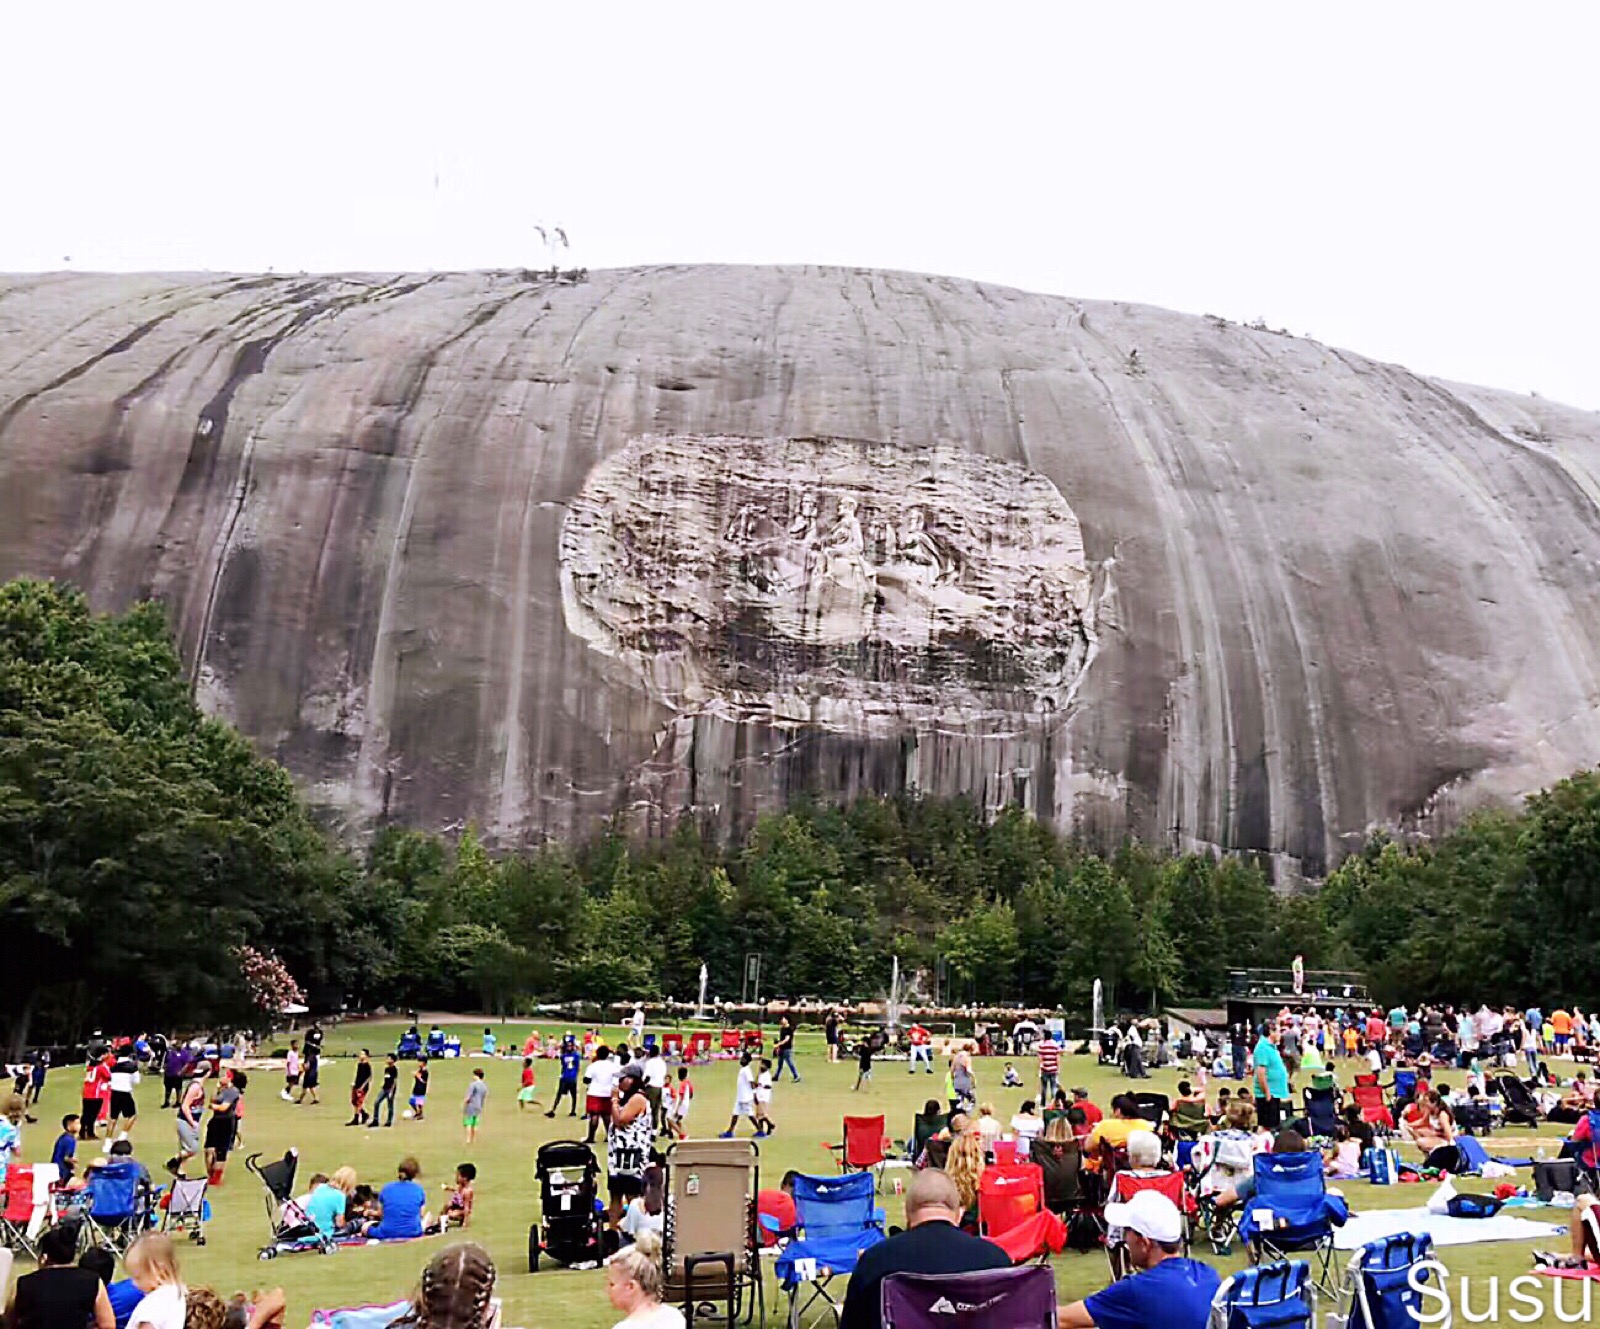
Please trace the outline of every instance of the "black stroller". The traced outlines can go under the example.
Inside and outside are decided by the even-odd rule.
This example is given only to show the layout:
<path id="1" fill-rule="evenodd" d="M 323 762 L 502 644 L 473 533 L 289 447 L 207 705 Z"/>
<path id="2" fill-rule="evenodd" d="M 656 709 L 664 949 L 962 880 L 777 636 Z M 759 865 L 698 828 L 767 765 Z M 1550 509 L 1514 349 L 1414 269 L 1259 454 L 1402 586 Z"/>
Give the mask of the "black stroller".
<path id="1" fill-rule="evenodd" d="M 1542 1116 L 1537 1099 L 1527 1084 L 1512 1072 L 1505 1072 L 1495 1078 L 1504 1101 L 1504 1119 L 1507 1123 L 1537 1125 Z"/>
<path id="2" fill-rule="evenodd" d="M 291 1147 L 280 1159 L 261 1166 L 259 1153 L 249 1155 L 245 1161 L 247 1169 L 259 1178 L 266 1191 L 265 1202 L 270 1227 L 273 1234 L 271 1242 L 259 1249 L 258 1258 L 265 1260 L 276 1258 L 279 1254 L 315 1251 L 330 1255 L 336 1248 L 334 1240 L 320 1231 L 294 1198 L 294 1186 L 298 1161 L 298 1151 Z"/>
<path id="3" fill-rule="evenodd" d="M 603 1221 L 599 1206 L 598 1183 L 600 1168 L 588 1144 L 575 1141 L 559 1141 L 543 1144 L 536 1153 L 536 1178 L 540 1186 L 541 1223 L 530 1225 L 528 1244 L 529 1272 L 538 1272 L 542 1253 L 568 1268 L 594 1268 L 602 1261 Z"/>

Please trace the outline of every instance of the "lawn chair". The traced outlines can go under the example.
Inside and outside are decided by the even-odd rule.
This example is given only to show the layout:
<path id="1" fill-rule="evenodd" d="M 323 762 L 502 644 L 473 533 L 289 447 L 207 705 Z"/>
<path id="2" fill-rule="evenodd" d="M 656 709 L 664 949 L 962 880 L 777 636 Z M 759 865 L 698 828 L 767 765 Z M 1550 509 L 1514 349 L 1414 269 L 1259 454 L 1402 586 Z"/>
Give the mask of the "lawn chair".
<path id="1" fill-rule="evenodd" d="M 1188 1166 L 1189 1188 L 1195 1197 L 1197 1221 L 1216 1255 L 1228 1255 L 1237 1232 L 1237 1214 L 1231 1210 L 1217 1210 L 1215 1197 L 1223 1190 L 1235 1188 L 1240 1180 L 1253 1174 L 1255 1157 L 1257 1153 L 1255 1138 L 1251 1133 L 1224 1128 L 1204 1136 L 1195 1145 Z"/>
<path id="2" fill-rule="evenodd" d="M 1196 1211 L 1196 1203 L 1186 1187 L 1186 1178 L 1183 1172 L 1174 1170 L 1153 1175 L 1142 1175 L 1128 1170 L 1116 1175 L 1106 1202 L 1125 1204 L 1139 1191 L 1152 1190 L 1163 1195 L 1175 1205 L 1183 1219 L 1182 1245 L 1185 1258 L 1189 1255 L 1191 1242 L 1191 1222 Z M 1120 1280 L 1134 1271 L 1120 1230 L 1108 1229 L 1105 1247 L 1112 1280 Z"/>
<path id="3" fill-rule="evenodd" d="M 1513 1073 L 1503 1073 L 1495 1078 L 1505 1103 L 1504 1120 L 1508 1123 L 1538 1125 L 1542 1115 L 1537 1100 L 1525 1082 Z"/>
<path id="4" fill-rule="evenodd" d="M 1053 1329 L 1056 1324 L 1056 1292 L 1053 1274 L 1047 1266 L 1033 1265 L 1013 1269 L 951 1274 L 894 1273 L 884 1278 L 879 1291 L 882 1329 Z"/>
<path id="5" fill-rule="evenodd" d="M 1320 1088 L 1308 1087 L 1303 1090 L 1302 1099 L 1311 1135 L 1331 1139 L 1336 1133 L 1338 1125 L 1338 1108 L 1336 1092 L 1331 1088 Z"/>
<path id="6" fill-rule="evenodd" d="M 683 1305 L 686 1319 L 693 1323 L 697 1310 L 723 1304 L 728 1325 L 765 1319 L 764 1292 L 757 1231 L 758 1149 L 751 1140 L 693 1140 L 675 1143 L 668 1149 L 663 1254 L 666 1288 L 662 1301 Z"/>
<path id="7" fill-rule="evenodd" d="M 726 1054 L 737 1054 L 741 1047 L 741 1034 L 739 1030 L 733 1029 L 722 1029 L 720 1037 L 720 1051 Z"/>
<path id="8" fill-rule="evenodd" d="M 1166 1137 L 1170 1113 L 1170 1097 L 1165 1094 L 1153 1092 L 1138 1092 L 1131 1095 L 1137 1101 L 1139 1116 L 1151 1123 L 1156 1134 Z"/>
<path id="9" fill-rule="evenodd" d="M 136 1161 L 100 1164 L 88 1169 L 85 1178 L 83 1221 L 81 1240 L 85 1248 L 95 1245 L 107 1246 L 120 1257 L 149 1223 L 149 1194 Z"/>
<path id="10" fill-rule="evenodd" d="M 1293 1252 L 1309 1252 L 1316 1287 L 1330 1296 L 1336 1296 L 1331 1267 L 1335 1227 L 1344 1224 L 1350 1210 L 1344 1198 L 1327 1193 L 1323 1158 L 1317 1151 L 1299 1153 L 1260 1154 L 1254 1160 L 1255 1195 L 1244 1204 L 1238 1230 L 1251 1254 L 1252 1263 L 1281 1259 Z"/>
<path id="11" fill-rule="evenodd" d="M 37 1258 L 36 1246 L 29 1232 L 35 1210 L 34 1197 L 34 1172 L 32 1167 L 12 1165 L 6 1172 L 3 1200 L 3 1207 L 0 1211 L 0 1246 L 24 1253 L 31 1258 Z"/>
<path id="12" fill-rule="evenodd" d="M 1067 1231 L 1064 1221 L 1045 1206 L 1043 1169 L 1032 1163 L 989 1166 L 980 1176 L 978 1198 L 979 1233 L 1005 1251 L 1015 1264 L 1061 1252 L 1065 1247 Z"/>
<path id="13" fill-rule="evenodd" d="M 1353 1256 L 1347 1269 L 1344 1293 L 1350 1307 L 1347 1329 L 1414 1329 L 1425 1320 L 1419 1286 L 1434 1278 L 1432 1240 L 1428 1234 L 1398 1234 L 1365 1244 Z"/>
<path id="14" fill-rule="evenodd" d="M 1362 1120 L 1387 1135 L 1395 1131 L 1395 1119 L 1387 1104 L 1381 1087 L 1374 1083 L 1364 1084 L 1359 1082 L 1362 1077 L 1358 1077 L 1358 1081 L 1350 1091 L 1353 1103 L 1359 1108 Z"/>
<path id="15" fill-rule="evenodd" d="M 929 1168 L 942 1170 L 946 1165 L 952 1141 L 947 1138 L 943 1139 L 935 1138 L 929 1140 L 925 1147 L 926 1160 L 925 1165 Z"/>
<path id="16" fill-rule="evenodd" d="M 795 1179 L 793 1195 L 796 1208 L 798 1237 L 785 1248 L 774 1264 L 774 1272 L 789 1299 L 788 1324 L 791 1329 L 803 1329 L 803 1325 L 830 1322 L 837 1328 L 843 1305 L 831 1295 L 830 1284 L 837 1277 L 850 1275 L 863 1252 L 885 1240 L 882 1212 L 877 1209 L 871 1173 L 859 1172 L 840 1176 L 800 1176 Z"/>
<path id="17" fill-rule="evenodd" d="M 948 1126 L 948 1114 L 943 1113 L 927 1114 L 919 1113 L 914 1117 L 913 1130 L 907 1143 L 907 1157 L 914 1162 L 920 1157 L 928 1141 Z"/>
<path id="18" fill-rule="evenodd" d="M 881 1185 L 882 1174 L 892 1142 L 885 1136 L 885 1116 L 879 1115 L 874 1117 L 847 1116 L 843 1118 L 843 1141 L 838 1144 L 823 1143 L 823 1147 L 833 1153 L 841 1173 L 869 1172 L 873 1174 L 875 1188 Z"/>
<path id="19" fill-rule="evenodd" d="M 1418 1071 L 1398 1068 L 1394 1071 L 1393 1082 L 1393 1107 L 1397 1117 L 1404 1105 L 1416 1097 L 1418 1086 Z"/>
<path id="20" fill-rule="evenodd" d="M 1192 1102 L 1182 1102 L 1173 1107 L 1169 1120 L 1169 1128 L 1173 1136 L 1179 1140 L 1196 1140 L 1210 1129 L 1210 1123 L 1204 1105 Z"/>
<path id="21" fill-rule="evenodd" d="M 1314 1329 L 1310 1266 L 1303 1262 L 1280 1261 L 1234 1273 L 1222 1282 L 1213 1300 L 1210 1329 Z"/>
<path id="22" fill-rule="evenodd" d="M 998 1137 L 991 1142 L 989 1150 L 989 1161 L 992 1165 L 1001 1166 L 1009 1166 L 1017 1164 L 1017 1140 Z"/>
<path id="23" fill-rule="evenodd" d="M 195 1179 L 178 1178 L 173 1181 L 168 1191 L 162 1216 L 161 1230 L 168 1233 L 185 1232 L 196 1245 L 206 1245 L 204 1226 L 209 1205 L 206 1198 L 209 1181 L 208 1177 L 203 1176 Z"/>

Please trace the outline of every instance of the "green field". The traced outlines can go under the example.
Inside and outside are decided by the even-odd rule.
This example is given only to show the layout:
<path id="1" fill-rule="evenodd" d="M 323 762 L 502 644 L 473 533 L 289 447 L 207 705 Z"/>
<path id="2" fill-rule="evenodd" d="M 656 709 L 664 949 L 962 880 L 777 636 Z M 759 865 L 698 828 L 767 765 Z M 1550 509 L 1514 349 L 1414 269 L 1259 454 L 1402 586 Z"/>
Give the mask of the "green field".
<path id="1" fill-rule="evenodd" d="M 421 1160 L 424 1186 L 436 1197 L 458 1162 L 470 1158 L 479 1168 L 478 1203 L 470 1235 L 488 1247 L 497 1262 L 508 1327 L 586 1329 L 615 1323 L 599 1271 L 571 1272 L 548 1266 L 535 1276 L 527 1272 L 526 1235 L 537 1208 L 532 1159 L 539 1143 L 568 1136 L 572 1122 L 517 1111 L 520 1059 L 443 1061 L 434 1065 L 428 1117 L 423 1124 L 397 1119 L 393 1131 L 346 1128 L 353 1049 L 365 1045 L 379 1055 L 393 1046 L 400 1024 L 345 1025 L 328 1036 L 321 1106 L 295 1106 L 280 1099 L 281 1073 L 252 1072 L 243 1150 L 274 1156 L 291 1144 L 301 1151 L 301 1178 L 349 1163 L 372 1185 L 393 1179 L 395 1162 L 408 1153 Z M 206 1247 L 182 1250 L 186 1279 L 228 1293 L 281 1283 L 289 1295 L 290 1326 L 304 1326 L 314 1308 L 388 1300 L 409 1294 L 423 1265 L 443 1242 L 438 1237 L 391 1247 L 348 1247 L 326 1257 L 308 1253 L 261 1263 L 255 1254 L 268 1235 L 262 1189 L 236 1159 L 222 1188 L 212 1190 L 213 1216 Z M 904 1137 L 916 1108 L 942 1090 L 942 1072 L 909 1076 L 903 1063 L 880 1063 L 873 1085 L 856 1095 L 854 1065 L 826 1063 L 819 1035 L 801 1034 L 801 1084 L 782 1083 L 772 1109 L 780 1130 L 760 1145 L 763 1183 L 775 1185 L 784 1170 L 831 1171 L 822 1141 L 836 1139 L 844 1112 L 886 1113 L 891 1135 Z M 26 1129 L 24 1155 L 47 1158 L 61 1113 L 77 1108 L 78 1074 L 72 1067 L 52 1072 L 36 1125 Z M 697 1094 L 691 1125 L 707 1136 L 727 1126 L 735 1063 L 720 1062 L 693 1071 Z M 1528 1242 L 1447 1249 L 1444 1255 L 1454 1274 L 1514 1276 L 1529 1269 Z M 157 1079 L 140 1087 L 141 1118 L 133 1135 L 140 1156 L 156 1173 L 175 1146 L 170 1114 L 155 1111 L 161 1088 Z M 1104 1285 L 1107 1267 L 1101 1253 L 1068 1253 L 1053 1262 L 1062 1300 L 1077 1298 Z M 477 1146 L 465 1149 L 458 1108 L 471 1068 L 488 1066 L 491 1095 Z M 1431 1187 L 1414 1185 L 1380 1188 L 1354 1182 L 1345 1187 L 1355 1209 L 1421 1205 Z M 1087 1084 L 1102 1106 L 1125 1082 L 1082 1057 L 1063 1060 L 1062 1084 Z M 999 1090 L 1002 1060 L 979 1061 L 980 1096 L 1008 1120 L 1027 1092 Z M 495 1025 L 502 1047 L 520 1046 L 529 1024 Z M 545 1101 L 554 1090 L 555 1062 L 539 1061 L 539 1090 Z M 453 1026 L 467 1047 L 477 1046 L 482 1024 Z M 1147 1087 L 1170 1091 L 1178 1076 L 1158 1071 Z M 892 1193 L 884 1196 L 891 1224 L 900 1222 L 899 1202 Z M 1528 1216 L 1565 1222 L 1560 1210 L 1532 1210 Z M 781 1309 L 769 1284 L 769 1320 L 781 1320 Z M 1032 1075 L 1032 1062 L 1017 1062 L 1025 1080 Z M 401 1077 L 401 1107 L 410 1076 Z"/>

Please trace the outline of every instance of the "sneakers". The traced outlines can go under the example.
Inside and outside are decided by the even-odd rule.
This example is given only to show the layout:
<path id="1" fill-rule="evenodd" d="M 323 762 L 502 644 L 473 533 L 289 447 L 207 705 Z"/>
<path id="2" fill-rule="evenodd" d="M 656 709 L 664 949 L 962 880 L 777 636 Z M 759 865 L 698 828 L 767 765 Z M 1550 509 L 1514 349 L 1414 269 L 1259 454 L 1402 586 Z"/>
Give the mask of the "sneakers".
<path id="1" fill-rule="evenodd" d="M 767 1138 L 769 1132 L 760 1131 L 756 1131 L 753 1136 L 754 1139 L 762 1139 Z"/>
<path id="2" fill-rule="evenodd" d="M 733 1131 L 724 1131 L 719 1134 L 718 1139 L 733 1139 Z"/>

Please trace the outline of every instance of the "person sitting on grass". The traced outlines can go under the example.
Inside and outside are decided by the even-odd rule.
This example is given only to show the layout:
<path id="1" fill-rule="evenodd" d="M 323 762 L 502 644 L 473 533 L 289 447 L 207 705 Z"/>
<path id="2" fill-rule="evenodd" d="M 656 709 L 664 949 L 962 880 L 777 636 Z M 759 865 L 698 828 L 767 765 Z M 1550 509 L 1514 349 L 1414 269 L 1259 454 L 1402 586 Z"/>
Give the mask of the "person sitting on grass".
<path id="1" fill-rule="evenodd" d="M 1459 1170 L 1459 1151 L 1455 1145 L 1455 1129 L 1454 1116 L 1446 1106 L 1439 1091 L 1430 1089 L 1420 1093 L 1402 1115 L 1398 1130 L 1402 1139 L 1417 1146 L 1424 1155 L 1424 1166 L 1454 1172 Z"/>
<path id="2" fill-rule="evenodd" d="M 456 1168 L 454 1185 L 446 1184 L 447 1197 L 442 1216 L 441 1231 L 452 1227 L 464 1228 L 469 1226 L 475 1200 L 475 1184 L 477 1169 L 472 1162 L 463 1162 Z"/>
<path id="3" fill-rule="evenodd" d="M 484 1248 L 474 1243 L 460 1243 L 448 1247 L 436 1254 L 424 1268 L 411 1309 L 393 1324 L 393 1329 L 488 1329 L 492 1319 L 496 1274 L 495 1266 Z"/>
<path id="4" fill-rule="evenodd" d="M 1205 1329 L 1220 1281 L 1217 1271 L 1207 1264 L 1182 1256 L 1183 1217 L 1171 1200 L 1156 1191 L 1140 1190 L 1126 1203 L 1106 1204 L 1105 1220 L 1125 1234 L 1128 1259 L 1136 1272 L 1086 1299 L 1060 1309 L 1057 1314 L 1058 1329 L 1121 1329 L 1125 1326 L 1161 1325 L 1163 1329 Z"/>
<path id="5" fill-rule="evenodd" d="M 1589 1219 L 1600 1200 L 1592 1194 L 1578 1194 L 1568 1224 L 1570 1250 L 1566 1253 L 1537 1250 L 1531 1253 L 1535 1267 L 1572 1270 L 1585 1270 L 1600 1262 L 1600 1252 L 1597 1248 Z"/>
<path id="6" fill-rule="evenodd" d="M 343 1229 L 347 1220 L 347 1209 L 350 1192 L 354 1187 L 354 1170 L 346 1168 L 338 1171 L 348 1174 L 348 1188 L 335 1184 L 334 1180 L 319 1173 L 313 1176 L 311 1190 L 301 1207 L 321 1235 L 331 1237 Z"/>
<path id="7" fill-rule="evenodd" d="M 643 1180 L 643 1193 L 629 1200 L 617 1224 L 617 1230 L 628 1243 L 635 1243 L 647 1232 L 660 1236 L 664 1235 L 664 1194 L 665 1172 L 660 1165 L 652 1163 L 646 1167 Z"/>
<path id="8" fill-rule="evenodd" d="M 430 1224 L 430 1217 L 426 1211 L 426 1194 L 416 1178 L 420 1175 L 420 1166 L 415 1158 L 407 1156 L 397 1166 L 397 1179 L 384 1186 L 377 1197 L 382 1217 L 367 1226 L 363 1235 L 372 1240 L 402 1240 L 421 1236 Z"/>

